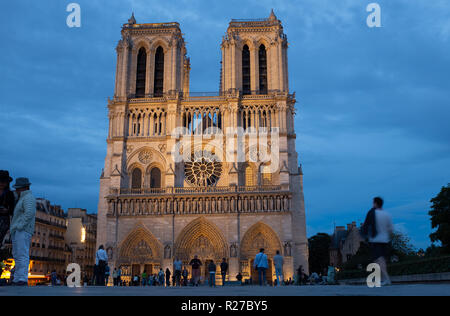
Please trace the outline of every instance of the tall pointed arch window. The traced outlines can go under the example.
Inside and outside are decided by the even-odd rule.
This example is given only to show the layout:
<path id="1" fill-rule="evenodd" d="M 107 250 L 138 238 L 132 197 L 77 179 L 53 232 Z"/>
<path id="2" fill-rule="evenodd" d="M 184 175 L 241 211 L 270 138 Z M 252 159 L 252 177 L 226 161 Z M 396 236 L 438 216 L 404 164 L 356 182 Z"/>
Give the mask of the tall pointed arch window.
<path id="1" fill-rule="evenodd" d="M 262 168 L 262 185 L 271 185 L 272 183 L 272 176 L 271 169 L 269 165 L 264 165 Z"/>
<path id="2" fill-rule="evenodd" d="M 155 167 L 156 168 L 152 168 L 150 174 L 150 187 L 153 188 L 161 188 L 161 172 L 159 168 Z"/>
<path id="3" fill-rule="evenodd" d="M 253 186 L 255 185 L 254 176 L 253 168 L 251 166 L 247 165 L 245 168 L 245 186 Z"/>
<path id="4" fill-rule="evenodd" d="M 244 44 L 242 52 L 242 79 L 243 89 L 242 94 L 247 95 L 251 93 L 251 86 L 250 79 L 251 81 L 250 74 L 250 51 L 248 46 Z"/>
<path id="5" fill-rule="evenodd" d="M 265 47 L 262 43 L 259 47 L 258 57 L 259 59 L 259 86 L 260 94 L 266 94 L 268 93 L 267 80 L 267 58 L 266 49 Z"/>
<path id="6" fill-rule="evenodd" d="M 145 96 L 146 72 L 146 64 L 147 56 L 146 49 L 143 47 L 139 49 L 137 60 L 136 79 L 136 98 L 140 98 Z"/>
<path id="7" fill-rule="evenodd" d="M 131 185 L 132 189 L 140 189 L 142 185 L 142 172 L 139 168 L 135 168 L 134 170 L 133 168 L 132 174 Z"/>
<path id="8" fill-rule="evenodd" d="M 155 56 L 155 62 L 154 83 L 154 95 L 155 97 L 159 97 L 163 95 L 164 81 L 164 52 L 163 47 L 159 46 L 156 51 Z"/>

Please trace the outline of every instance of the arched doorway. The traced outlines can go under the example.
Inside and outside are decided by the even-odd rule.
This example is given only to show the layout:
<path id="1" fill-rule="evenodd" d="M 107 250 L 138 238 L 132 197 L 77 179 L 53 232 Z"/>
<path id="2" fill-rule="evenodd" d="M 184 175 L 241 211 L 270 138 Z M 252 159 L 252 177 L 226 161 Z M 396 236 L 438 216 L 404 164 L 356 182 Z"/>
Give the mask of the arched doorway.
<path id="1" fill-rule="evenodd" d="M 144 270 L 149 274 L 159 270 L 161 263 L 162 246 L 160 244 L 150 231 L 143 226 L 139 226 L 132 231 L 128 235 L 119 246 L 119 258 L 117 259 L 116 266 L 120 267 L 122 271 L 122 280 L 125 282 L 130 282 L 133 276 L 136 275 L 140 276 Z"/>
<path id="2" fill-rule="evenodd" d="M 273 274 L 274 270 L 272 260 L 273 256 L 275 255 L 277 250 L 282 250 L 282 245 L 275 231 L 269 226 L 261 222 L 258 222 L 248 229 L 241 241 L 241 252 L 240 252 L 242 275 L 247 279 L 251 279 L 254 284 L 259 281 L 259 277 L 257 271 L 253 268 L 254 258 L 261 248 L 264 248 L 265 252 L 268 257 L 269 267 L 266 272 L 266 278 L 270 285 L 273 281 Z"/>
<path id="3" fill-rule="evenodd" d="M 220 264 L 223 258 L 228 258 L 227 252 L 228 246 L 220 230 L 212 223 L 202 217 L 194 220 L 190 223 L 180 232 L 175 245 L 175 257 L 179 258 L 186 266 L 196 254 L 202 263 L 201 270 L 201 282 L 208 280 L 208 276 L 207 266 L 210 261 L 214 261 L 216 265 Z M 216 284 L 219 284 L 220 275 L 216 274 Z M 190 266 L 188 266 L 189 272 L 191 273 Z"/>

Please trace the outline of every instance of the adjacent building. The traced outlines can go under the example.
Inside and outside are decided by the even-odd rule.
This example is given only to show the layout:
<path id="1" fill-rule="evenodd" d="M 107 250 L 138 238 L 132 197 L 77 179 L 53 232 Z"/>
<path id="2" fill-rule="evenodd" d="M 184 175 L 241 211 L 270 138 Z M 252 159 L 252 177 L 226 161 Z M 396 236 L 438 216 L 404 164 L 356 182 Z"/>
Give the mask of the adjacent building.
<path id="1" fill-rule="evenodd" d="M 65 242 L 71 250 L 71 263 L 77 263 L 80 265 L 83 276 L 87 276 L 90 279 L 92 279 L 95 262 L 97 222 L 97 214 L 88 214 L 86 209 L 76 208 L 69 208 L 67 214 L 67 231 L 65 235 Z"/>
<path id="2" fill-rule="evenodd" d="M 40 278 L 44 278 L 54 270 L 60 275 L 64 275 L 67 264 L 70 254 L 70 252 L 65 243 L 65 236 L 67 228 L 64 210 L 58 205 L 52 205 L 48 200 L 41 198 L 37 198 L 36 213 L 35 232 L 32 237 L 30 251 L 30 279 L 38 281 Z"/>
<path id="3" fill-rule="evenodd" d="M 29 279 L 29 285 L 34 285 L 38 283 L 47 282 L 52 271 L 56 271 L 61 280 L 66 273 L 66 268 L 69 263 L 77 263 L 81 265 L 81 270 L 88 278 L 92 278 L 95 261 L 97 220 L 96 214 L 87 214 L 86 209 L 73 208 L 68 210 L 67 215 L 59 205 L 54 205 L 49 201 L 43 198 L 36 198 L 35 231 L 31 239 L 30 252 Z M 14 260 L 10 259 L 7 264 L 14 266 Z M 11 251 L 11 240 L 7 245 Z"/>
<path id="4" fill-rule="evenodd" d="M 334 233 L 331 237 L 331 243 L 329 252 L 330 258 L 330 264 L 336 267 L 338 267 L 350 260 L 357 252 L 363 239 L 360 233 L 360 228 L 357 227 L 356 222 L 352 222 L 351 224 L 347 224 L 347 227 L 339 226 L 335 227 Z"/>

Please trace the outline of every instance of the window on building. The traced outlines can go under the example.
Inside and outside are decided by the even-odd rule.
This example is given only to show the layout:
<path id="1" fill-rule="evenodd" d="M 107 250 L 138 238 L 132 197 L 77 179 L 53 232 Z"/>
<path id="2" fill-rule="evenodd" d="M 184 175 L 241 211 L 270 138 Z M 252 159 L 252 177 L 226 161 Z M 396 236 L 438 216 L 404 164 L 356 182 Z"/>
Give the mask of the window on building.
<path id="1" fill-rule="evenodd" d="M 140 98 L 145 96 L 146 72 L 146 65 L 147 55 L 146 51 L 144 47 L 141 47 L 138 53 L 137 61 L 136 82 L 136 98 Z"/>
<path id="2" fill-rule="evenodd" d="M 242 79 L 243 89 L 242 94 L 247 95 L 251 93 L 251 86 L 250 79 L 251 81 L 250 68 L 250 53 L 248 45 L 244 45 L 242 52 Z"/>
<path id="3" fill-rule="evenodd" d="M 155 167 L 156 168 L 152 168 L 150 174 L 150 187 L 153 188 L 160 188 L 161 186 L 161 173 L 160 169 Z"/>
<path id="4" fill-rule="evenodd" d="M 254 176 L 253 168 L 249 166 L 246 166 L 245 171 L 245 185 L 248 186 L 253 186 L 255 185 Z"/>
<path id="5" fill-rule="evenodd" d="M 137 189 L 141 188 L 142 182 L 142 173 L 140 169 L 139 168 L 135 168 L 132 172 L 132 181 L 131 186 L 133 189 Z"/>
<path id="6" fill-rule="evenodd" d="M 268 90 L 267 85 L 267 60 L 266 49 L 265 47 L 262 43 L 259 48 L 259 55 L 258 53 L 259 61 L 259 88 L 260 94 L 267 94 Z"/>
<path id="7" fill-rule="evenodd" d="M 154 96 L 159 97 L 163 95 L 164 81 L 164 54 L 163 47 L 159 46 L 156 51 L 155 58 L 155 62 L 154 83 Z"/>
<path id="8" fill-rule="evenodd" d="M 269 166 L 265 165 L 267 166 L 263 166 L 262 171 L 262 184 L 264 185 L 268 185 L 272 184 L 272 174 Z"/>

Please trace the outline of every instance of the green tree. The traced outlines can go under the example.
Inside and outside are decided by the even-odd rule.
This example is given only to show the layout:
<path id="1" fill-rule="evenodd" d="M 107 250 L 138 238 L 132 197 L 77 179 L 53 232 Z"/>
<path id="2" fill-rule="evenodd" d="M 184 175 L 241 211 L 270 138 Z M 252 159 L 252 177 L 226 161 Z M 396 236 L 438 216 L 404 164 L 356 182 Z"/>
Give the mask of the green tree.
<path id="1" fill-rule="evenodd" d="M 324 271 L 324 269 L 328 267 L 329 263 L 329 251 L 331 242 L 331 238 L 328 234 L 324 233 L 318 233 L 308 239 L 309 249 L 309 269 L 310 273 L 315 272 L 320 273 Z"/>
<path id="2" fill-rule="evenodd" d="M 411 243 L 410 239 L 407 235 L 397 231 L 393 233 L 393 234 L 391 242 L 391 256 L 394 255 L 401 259 L 408 257 L 417 256 L 417 253 L 414 247 Z"/>
<path id="3" fill-rule="evenodd" d="M 440 242 L 442 245 L 442 249 L 444 253 L 450 253 L 450 184 L 447 184 L 447 186 L 442 188 L 438 195 L 431 200 L 432 205 L 429 214 L 431 216 L 431 220 L 432 228 L 437 230 L 430 234 L 430 238 L 432 242 Z"/>

